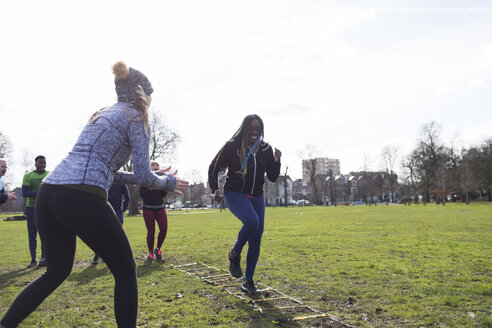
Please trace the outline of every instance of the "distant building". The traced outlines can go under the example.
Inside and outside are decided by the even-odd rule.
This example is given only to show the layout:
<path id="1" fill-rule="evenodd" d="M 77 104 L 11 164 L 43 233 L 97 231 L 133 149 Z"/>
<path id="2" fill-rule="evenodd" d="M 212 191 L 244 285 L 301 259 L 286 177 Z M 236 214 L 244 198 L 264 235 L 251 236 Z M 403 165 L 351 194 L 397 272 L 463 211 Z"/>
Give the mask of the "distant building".
<path id="1" fill-rule="evenodd" d="M 332 175 L 339 175 L 341 171 L 340 166 L 340 160 L 338 159 L 329 158 L 325 157 L 309 159 L 302 160 L 302 168 L 303 180 L 309 182 L 311 177 L 311 172 L 315 172 L 315 175 L 330 175 L 330 170 Z M 314 165 L 314 167 L 310 166 Z"/>
<path id="2" fill-rule="evenodd" d="M 383 172 L 371 172 L 364 171 L 360 172 L 351 172 L 351 193 L 354 200 L 360 200 L 366 202 L 380 202 L 384 201 L 389 202 L 398 202 L 400 195 L 400 187 L 398 183 L 398 176 L 395 174 L 390 174 Z"/>
<path id="3" fill-rule="evenodd" d="M 276 182 L 274 183 L 268 180 L 267 179 L 264 185 L 264 190 L 265 204 L 269 206 L 282 206 L 286 204 L 284 203 L 291 204 L 294 202 L 293 195 L 293 183 L 290 177 L 288 176 L 279 176 Z"/>
<path id="4" fill-rule="evenodd" d="M 292 182 L 292 192 L 294 201 L 305 199 L 309 199 L 310 198 L 311 190 L 309 186 L 308 182 L 302 179 L 296 179 L 296 180 Z"/>

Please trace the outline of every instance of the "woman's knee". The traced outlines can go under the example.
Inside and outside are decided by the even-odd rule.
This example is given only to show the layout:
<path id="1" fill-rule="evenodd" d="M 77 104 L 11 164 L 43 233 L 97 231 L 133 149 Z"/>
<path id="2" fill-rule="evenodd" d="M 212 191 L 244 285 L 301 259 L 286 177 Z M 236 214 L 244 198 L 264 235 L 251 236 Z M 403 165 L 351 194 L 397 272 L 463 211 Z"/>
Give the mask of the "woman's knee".
<path id="1" fill-rule="evenodd" d="M 44 275 L 46 279 L 48 279 L 54 283 L 58 285 L 59 285 L 68 278 L 70 274 L 72 271 L 72 266 L 66 266 L 54 268 L 50 268 L 49 262 L 48 264 L 47 270 Z"/>
<path id="2" fill-rule="evenodd" d="M 258 217 L 250 217 L 245 220 L 244 223 L 245 226 L 248 231 L 257 231 L 259 227 L 259 221 Z"/>
<path id="3" fill-rule="evenodd" d="M 126 259 L 118 261 L 118 263 L 111 263 L 111 265 L 108 263 L 109 268 L 115 278 L 127 277 L 129 276 L 136 275 L 136 263 L 132 255 L 131 257 L 127 257 Z"/>

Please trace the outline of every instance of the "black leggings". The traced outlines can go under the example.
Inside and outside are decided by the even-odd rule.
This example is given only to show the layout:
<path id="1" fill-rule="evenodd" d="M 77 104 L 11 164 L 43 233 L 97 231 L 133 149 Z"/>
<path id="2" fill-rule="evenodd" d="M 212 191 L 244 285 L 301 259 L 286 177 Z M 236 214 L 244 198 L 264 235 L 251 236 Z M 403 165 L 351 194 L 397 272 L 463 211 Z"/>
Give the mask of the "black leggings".
<path id="1" fill-rule="evenodd" d="M 114 304 L 116 320 L 118 327 L 136 327 L 138 299 L 136 267 L 131 248 L 122 226 L 109 203 L 101 197 L 87 192 L 63 186 L 42 184 L 38 192 L 36 202 L 36 223 L 43 246 L 47 262 L 47 271 L 24 289 L 17 297 L 1 321 L 6 328 L 15 327 L 42 303 L 69 275 L 72 269 L 75 253 L 77 236 L 101 257 L 107 265 L 115 279 Z"/>

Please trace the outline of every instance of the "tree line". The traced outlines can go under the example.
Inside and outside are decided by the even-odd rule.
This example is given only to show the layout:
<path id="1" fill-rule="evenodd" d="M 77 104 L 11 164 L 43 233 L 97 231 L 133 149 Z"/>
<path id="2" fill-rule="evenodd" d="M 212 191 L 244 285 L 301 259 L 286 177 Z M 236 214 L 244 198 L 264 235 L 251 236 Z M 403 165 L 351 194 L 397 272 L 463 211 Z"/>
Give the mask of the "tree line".
<path id="1" fill-rule="evenodd" d="M 485 139 L 480 145 L 459 148 L 450 143 L 446 143 L 441 140 L 441 125 L 435 122 L 431 122 L 423 125 L 415 147 L 407 156 L 398 156 L 399 148 L 395 146 L 385 146 L 381 151 L 379 169 L 375 171 L 368 170 L 368 158 L 365 159 L 361 170 L 345 175 L 330 170 L 324 173 L 319 172 L 316 154 L 318 153 L 315 146 L 309 145 L 298 155 L 308 158 L 303 168 L 306 174 L 305 181 L 309 187 L 309 199 L 316 204 L 359 201 L 374 203 L 378 201 L 410 203 L 421 201 L 425 203 L 433 201 L 444 205 L 448 199 L 455 201 L 457 199 L 468 203 L 473 199 L 486 199 L 492 202 L 492 138 Z M 398 165 L 400 166 L 400 176 L 395 172 Z"/>

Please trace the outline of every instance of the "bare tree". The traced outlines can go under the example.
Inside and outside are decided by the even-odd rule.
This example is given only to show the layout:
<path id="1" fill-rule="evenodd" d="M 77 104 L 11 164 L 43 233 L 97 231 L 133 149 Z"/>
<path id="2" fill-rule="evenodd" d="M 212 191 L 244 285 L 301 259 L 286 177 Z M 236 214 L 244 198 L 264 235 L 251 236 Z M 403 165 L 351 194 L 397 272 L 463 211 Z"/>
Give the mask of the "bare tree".
<path id="1" fill-rule="evenodd" d="M 190 182 L 192 184 L 196 184 L 201 183 L 203 182 L 203 178 L 201 174 L 198 170 L 192 170 L 192 171 L 184 175 Z"/>
<path id="2" fill-rule="evenodd" d="M 405 174 L 403 178 L 405 182 L 406 186 L 408 186 L 408 193 L 407 197 L 410 204 L 412 196 L 416 205 L 419 201 L 418 196 L 418 182 L 416 170 L 415 156 L 411 154 L 404 160 L 403 160 L 401 165 Z"/>
<path id="3" fill-rule="evenodd" d="M 477 174 L 479 178 L 481 188 L 487 192 L 488 197 L 488 201 L 492 201 L 492 138 L 486 140 L 479 148 L 478 156 L 476 159 L 474 167 L 476 168 Z"/>
<path id="4" fill-rule="evenodd" d="M 7 158 L 10 153 L 11 149 L 11 145 L 9 140 L 5 134 L 1 131 L 0 132 L 0 158 Z"/>
<path id="5" fill-rule="evenodd" d="M 285 169 L 284 178 L 282 182 L 284 190 L 284 207 L 287 207 L 288 205 L 288 192 L 287 194 L 288 188 L 288 179 L 287 181 L 288 175 L 288 164 Z"/>
<path id="6" fill-rule="evenodd" d="M 477 177 L 474 171 L 474 165 L 477 161 L 478 151 L 475 147 L 468 150 L 464 149 L 462 150 L 461 161 L 459 167 L 459 180 L 461 189 L 465 196 L 466 204 L 469 205 L 470 201 L 470 193 L 474 187 L 478 186 L 478 182 L 476 178 Z"/>
<path id="7" fill-rule="evenodd" d="M 395 202 L 394 191 L 395 184 L 397 183 L 396 178 L 397 180 L 394 170 L 395 163 L 397 159 L 398 150 L 398 146 L 392 145 L 394 146 L 385 146 L 382 151 L 382 157 L 384 165 L 384 169 L 386 172 L 388 180 L 391 198 L 392 202 Z"/>
<path id="8" fill-rule="evenodd" d="M 424 196 L 424 201 L 429 203 L 430 199 L 431 190 L 436 189 L 435 183 L 436 179 L 435 179 L 440 160 L 440 156 L 444 150 L 444 146 L 439 139 L 440 131 L 440 127 L 434 120 L 433 122 L 423 125 L 421 135 L 416 148 L 412 153 L 413 158 L 415 165 L 416 172 L 422 185 L 422 189 Z"/>
<path id="9" fill-rule="evenodd" d="M 32 170 L 32 169 L 34 162 L 35 157 L 33 153 L 27 150 L 24 150 L 23 154 L 22 152 L 22 165 L 24 169 L 24 172 L 27 173 Z"/>
<path id="10" fill-rule="evenodd" d="M 179 135 L 171 129 L 167 127 L 163 120 L 163 116 L 159 113 L 153 112 L 149 125 L 151 132 L 149 147 L 149 161 L 156 160 L 164 161 L 172 159 L 173 152 L 180 139 Z M 138 206 L 140 197 L 139 194 L 139 185 L 129 184 L 128 187 L 130 192 L 129 215 L 135 215 L 139 214 Z M 133 172 L 133 162 L 131 158 L 123 167 L 124 171 Z"/>
<path id="11" fill-rule="evenodd" d="M 303 151 L 298 151 L 298 156 L 302 159 L 303 163 L 303 170 L 306 172 L 308 180 L 313 192 L 311 199 L 312 203 L 319 204 L 320 202 L 320 194 L 319 189 L 317 183 L 317 174 L 318 176 L 317 167 L 317 159 L 314 157 L 319 153 L 315 145 L 310 144 L 309 143 Z"/>
<path id="12" fill-rule="evenodd" d="M 151 130 L 150 145 L 149 149 L 150 155 L 150 160 L 169 160 L 173 158 L 174 151 L 176 146 L 180 140 L 179 135 L 164 123 L 164 117 L 161 113 L 157 112 L 153 112 L 149 124 Z"/>

